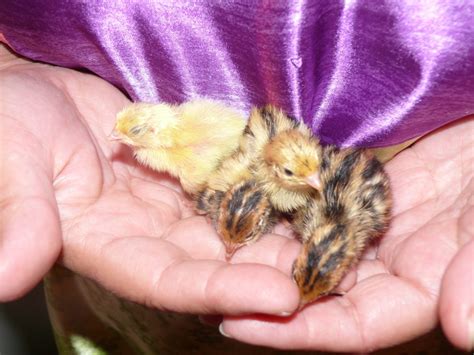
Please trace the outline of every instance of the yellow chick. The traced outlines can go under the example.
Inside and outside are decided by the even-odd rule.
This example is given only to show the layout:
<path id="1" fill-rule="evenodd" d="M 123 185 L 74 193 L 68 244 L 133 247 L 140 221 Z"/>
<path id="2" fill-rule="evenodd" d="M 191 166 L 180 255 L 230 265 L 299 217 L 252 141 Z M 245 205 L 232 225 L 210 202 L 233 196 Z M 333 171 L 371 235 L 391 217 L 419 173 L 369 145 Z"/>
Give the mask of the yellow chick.
<path id="1" fill-rule="evenodd" d="M 238 112 L 217 101 L 200 99 L 178 105 L 137 103 L 130 105 L 118 113 L 113 135 L 132 148 L 137 160 L 143 164 L 157 171 L 166 172 L 179 179 L 184 190 L 193 195 L 203 187 L 222 159 L 232 154 L 238 147 L 246 122 Z"/>

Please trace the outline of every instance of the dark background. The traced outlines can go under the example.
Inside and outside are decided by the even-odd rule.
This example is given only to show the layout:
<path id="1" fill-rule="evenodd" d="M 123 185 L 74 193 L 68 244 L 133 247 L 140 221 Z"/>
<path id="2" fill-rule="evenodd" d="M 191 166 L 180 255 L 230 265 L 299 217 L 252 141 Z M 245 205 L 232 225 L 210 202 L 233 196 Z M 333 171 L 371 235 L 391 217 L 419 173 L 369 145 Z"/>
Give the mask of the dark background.
<path id="1" fill-rule="evenodd" d="M 48 316 L 43 288 L 41 284 L 21 299 L 16 301 L 3 304 L 0 304 L 0 355 L 54 355 L 58 354 Z M 468 354 L 452 347 L 444 336 L 439 326 L 430 333 L 412 341 L 395 347 L 378 351 L 372 354 L 377 355 L 443 355 L 447 354 L 456 355 Z M 308 352 L 308 354 L 330 354 L 324 353 Z M 281 354 L 286 354 L 283 350 Z"/>
<path id="2" fill-rule="evenodd" d="M 42 283 L 22 299 L 12 302 L 0 304 L 0 355 L 53 355 L 57 354 L 57 350 L 48 316 Z"/>

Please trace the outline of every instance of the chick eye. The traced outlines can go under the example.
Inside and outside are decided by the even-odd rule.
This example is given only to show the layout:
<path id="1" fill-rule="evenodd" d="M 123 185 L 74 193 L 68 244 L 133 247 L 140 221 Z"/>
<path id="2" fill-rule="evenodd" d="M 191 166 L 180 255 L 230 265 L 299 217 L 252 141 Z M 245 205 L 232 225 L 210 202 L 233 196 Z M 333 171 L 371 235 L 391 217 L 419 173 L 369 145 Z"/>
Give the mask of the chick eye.
<path id="1" fill-rule="evenodd" d="M 293 172 L 290 170 L 285 168 L 284 171 L 284 173 L 288 176 L 293 176 Z"/>
<path id="2" fill-rule="evenodd" d="M 139 135 L 142 131 L 144 127 L 140 125 L 141 126 L 136 126 L 131 128 L 130 131 L 131 134 L 134 135 Z"/>
<path id="3" fill-rule="evenodd" d="M 245 238 L 244 240 L 247 241 L 251 240 L 253 237 L 253 233 L 249 233 Z"/>

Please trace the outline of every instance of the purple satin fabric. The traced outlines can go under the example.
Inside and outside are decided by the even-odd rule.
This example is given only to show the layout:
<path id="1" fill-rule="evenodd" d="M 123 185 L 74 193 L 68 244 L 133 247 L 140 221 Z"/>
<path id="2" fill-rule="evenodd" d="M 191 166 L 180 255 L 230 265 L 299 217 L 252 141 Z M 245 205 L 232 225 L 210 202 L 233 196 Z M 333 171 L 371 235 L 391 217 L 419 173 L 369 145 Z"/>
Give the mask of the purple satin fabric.
<path id="1" fill-rule="evenodd" d="M 143 0 L 115 1 L 3 0 L 0 9 L 0 31 L 15 51 L 29 58 L 67 67 L 88 69 L 126 91 L 133 100 L 179 102 L 195 97 L 204 96 L 221 100 L 247 111 L 251 105 L 276 104 L 294 116 L 303 118 L 325 142 L 348 146 L 382 146 L 395 144 L 423 134 L 457 118 L 474 113 L 474 1 L 427 0 L 423 1 L 324 0 L 196 1 Z"/>

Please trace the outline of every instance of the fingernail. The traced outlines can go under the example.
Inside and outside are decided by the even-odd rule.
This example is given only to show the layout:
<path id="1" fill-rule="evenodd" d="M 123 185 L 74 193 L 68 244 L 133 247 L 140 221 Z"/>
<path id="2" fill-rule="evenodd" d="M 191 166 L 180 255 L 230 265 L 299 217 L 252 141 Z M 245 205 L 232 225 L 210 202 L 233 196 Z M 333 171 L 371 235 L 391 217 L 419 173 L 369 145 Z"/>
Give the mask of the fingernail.
<path id="1" fill-rule="evenodd" d="M 223 324 L 222 322 L 219 326 L 219 331 L 221 334 L 222 335 L 228 338 L 232 338 L 231 336 L 224 332 L 223 328 Z"/>

